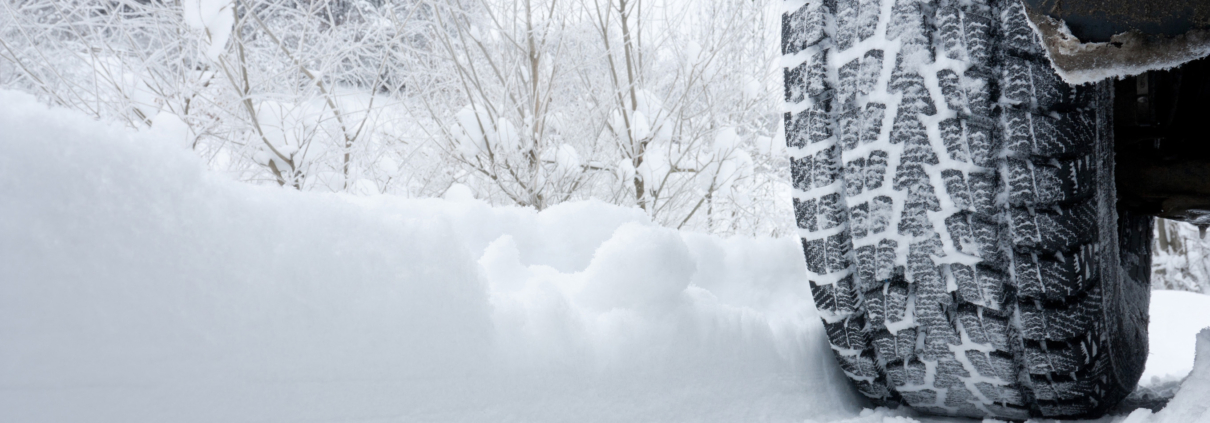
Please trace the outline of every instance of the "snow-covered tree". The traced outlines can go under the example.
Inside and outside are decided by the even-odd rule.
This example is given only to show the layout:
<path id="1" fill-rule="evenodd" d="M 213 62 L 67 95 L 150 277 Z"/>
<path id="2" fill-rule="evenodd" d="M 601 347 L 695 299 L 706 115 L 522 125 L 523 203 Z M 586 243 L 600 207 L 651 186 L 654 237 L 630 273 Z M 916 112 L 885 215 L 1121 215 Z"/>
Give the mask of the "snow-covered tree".
<path id="1" fill-rule="evenodd" d="M 1183 290 L 1210 294 L 1210 241 L 1205 238 L 1199 227 L 1186 223 L 1157 218 L 1153 240 L 1152 283 L 1154 289 Z"/>
<path id="2" fill-rule="evenodd" d="M 213 168 L 242 180 L 304 190 L 435 197 L 456 183 L 470 187 L 476 196 L 489 202 L 545 208 L 564 201 L 592 198 L 640 208 L 664 225 L 724 233 L 786 233 L 791 227 L 779 115 L 778 10 L 775 2 L 594 0 L 330 1 L 302 0 L 198 0 L 136 2 L 32 0 L 5 0 L 0 23 L 0 84 L 38 93 L 47 101 L 144 129 L 180 125 L 188 128 L 177 142 L 193 150 Z"/>

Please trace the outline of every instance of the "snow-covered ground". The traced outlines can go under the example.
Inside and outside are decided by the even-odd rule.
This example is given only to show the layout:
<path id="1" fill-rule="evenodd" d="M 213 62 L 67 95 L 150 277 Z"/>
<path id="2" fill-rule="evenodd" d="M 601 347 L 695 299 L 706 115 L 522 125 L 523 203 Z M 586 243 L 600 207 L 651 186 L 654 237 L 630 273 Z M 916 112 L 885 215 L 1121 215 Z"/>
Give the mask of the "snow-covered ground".
<path id="1" fill-rule="evenodd" d="M 865 410 L 833 362 L 806 284 L 801 250 L 794 239 L 722 238 L 658 227 L 637 211 L 594 202 L 568 203 L 545 210 L 488 207 L 455 187 L 442 199 L 416 200 L 307 193 L 245 185 L 205 171 L 196 158 L 156 132 L 133 134 L 64 110 L 48 110 L 24 94 L 0 91 L 0 422 L 116 422 L 719 421 L 911 422 L 902 411 Z M 1194 368 L 1194 332 L 1210 324 L 1210 297 L 1189 293 L 1156 292 L 1152 304 L 1152 351 L 1144 383 L 1173 384 Z M 1210 334 L 1202 335 L 1196 371 L 1166 410 L 1108 418 L 1131 423 L 1207 420 L 1203 398 L 1210 397 Z"/>

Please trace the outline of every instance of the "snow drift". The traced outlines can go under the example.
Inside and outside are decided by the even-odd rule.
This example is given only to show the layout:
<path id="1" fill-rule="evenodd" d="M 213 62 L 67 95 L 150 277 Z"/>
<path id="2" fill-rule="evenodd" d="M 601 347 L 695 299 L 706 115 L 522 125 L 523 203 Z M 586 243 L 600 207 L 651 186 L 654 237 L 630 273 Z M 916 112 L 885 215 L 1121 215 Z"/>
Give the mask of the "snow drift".
<path id="1" fill-rule="evenodd" d="M 854 413 L 859 407 L 828 351 L 810 296 L 799 246 L 791 239 L 718 238 L 657 227 L 638 211 L 592 202 L 566 204 L 539 213 L 526 208 L 493 208 L 472 199 L 426 200 L 310 194 L 242 184 L 208 173 L 188 151 L 62 110 L 48 110 L 24 94 L 0 92 L 0 351 L 0 421 L 390 421 L 790 421 Z"/>

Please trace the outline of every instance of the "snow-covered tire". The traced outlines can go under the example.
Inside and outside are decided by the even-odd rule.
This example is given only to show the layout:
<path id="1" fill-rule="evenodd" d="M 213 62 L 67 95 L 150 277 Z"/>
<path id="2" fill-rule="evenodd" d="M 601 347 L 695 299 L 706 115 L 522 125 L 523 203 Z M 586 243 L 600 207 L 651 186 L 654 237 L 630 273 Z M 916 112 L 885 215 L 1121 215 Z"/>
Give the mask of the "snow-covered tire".
<path id="1" fill-rule="evenodd" d="M 1101 414 L 1134 389 L 1146 357 L 1150 218 L 1117 214 L 1113 173 L 1112 86 L 1109 82 L 1071 87 L 1055 76 L 1018 0 L 787 0 L 783 20 L 787 143 L 791 154 L 795 210 L 815 301 L 840 366 L 863 394 L 880 404 L 904 404 L 934 414 L 1017 419 Z"/>

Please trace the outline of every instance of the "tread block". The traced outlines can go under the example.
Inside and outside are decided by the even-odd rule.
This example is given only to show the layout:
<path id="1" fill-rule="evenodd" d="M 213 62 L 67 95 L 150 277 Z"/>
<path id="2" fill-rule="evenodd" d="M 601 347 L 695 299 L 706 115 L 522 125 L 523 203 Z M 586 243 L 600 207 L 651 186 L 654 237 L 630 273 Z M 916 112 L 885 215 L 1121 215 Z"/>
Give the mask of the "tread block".
<path id="1" fill-rule="evenodd" d="M 879 0 L 840 0 L 837 5 L 837 14 L 838 28 L 836 37 L 838 47 L 843 50 L 851 48 L 854 43 L 867 39 L 874 34 L 877 26 L 880 10 Z"/>
<path id="2" fill-rule="evenodd" d="M 984 167 L 993 168 L 997 166 L 1000 153 L 1000 142 L 997 136 L 999 132 L 990 125 L 973 120 L 963 120 L 962 122 L 965 133 L 966 141 L 971 159 L 974 164 Z"/>
<path id="3" fill-rule="evenodd" d="M 896 252 L 898 248 L 898 242 L 888 239 L 884 239 L 879 242 L 876 252 L 876 267 L 875 274 L 876 280 L 900 279 L 904 279 L 904 272 L 901 266 L 896 266 Z"/>
<path id="4" fill-rule="evenodd" d="M 900 192 L 906 190 L 910 187 L 924 185 L 926 186 L 930 184 L 929 176 L 921 164 L 902 161 L 898 167 L 897 166 L 892 188 Z"/>
<path id="5" fill-rule="evenodd" d="M 950 273 L 954 278 L 959 298 L 964 302 L 982 307 L 986 310 L 998 311 L 1004 308 L 1005 293 L 1004 287 L 1008 282 L 1008 276 L 999 271 L 987 263 L 981 262 L 972 267 L 964 264 L 948 264 Z"/>
<path id="6" fill-rule="evenodd" d="M 838 315 L 847 315 L 857 311 L 859 304 L 858 298 L 853 289 L 851 278 L 847 277 L 832 284 L 819 285 L 810 280 L 810 284 L 817 308 Z M 864 318 L 856 316 L 845 321 L 853 320 L 853 324 L 861 323 L 854 327 L 859 331 L 864 324 Z M 841 322 L 832 325 L 842 325 L 845 323 Z M 834 342 L 833 345 L 841 345 Z"/>
<path id="7" fill-rule="evenodd" d="M 814 158 L 812 157 L 796 158 L 790 157 L 792 184 L 794 189 L 805 192 L 813 189 L 813 182 L 812 178 Z"/>
<path id="8" fill-rule="evenodd" d="M 937 7 L 935 20 L 937 28 L 937 34 L 945 57 L 956 60 L 963 60 L 967 59 L 966 37 L 962 14 L 959 5 L 946 2 Z"/>
<path id="9" fill-rule="evenodd" d="M 891 396 L 886 386 L 878 380 L 872 382 L 866 381 L 861 381 L 856 383 L 859 392 L 871 398 L 885 398 Z"/>
<path id="10" fill-rule="evenodd" d="M 979 375 L 998 379 L 1005 382 L 1015 381 L 1016 377 L 1016 372 L 1015 365 L 1010 358 L 999 355 L 990 355 L 982 351 L 966 350 L 965 356 L 975 369 Z"/>
<path id="11" fill-rule="evenodd" d="M 850 151 L 857 147 L 860 136 L 861 112 L 856 109 L 844 109 L 844 112 L 837 117 L 837 124 L 839 136 L 839 142 L 845 151 Z"/>
<path id="12" fill-rule="evenodd" d="M 954 282 L 957 287 L 957 292 L 962 301 L 976 305 L 981 305 L 985 303 L 984 296 L 975 274 L 974 268 L 967 265 L 955 263 L 956 264 L 948 264 L 949 276 L 954 277 Z"/>
<path id="13" fill-rule="evenodd" d="M 792 68 L 787 67 L 783 69 L 783 75 L 785 83 L 784 90 L 785 101 L 790 104 L 798 103 L 802 101 L 806 98 L 806 93 L 804 87 L 804 79 L 807 72 L 808 63 L 805 62 Z"/>
<path id="14" fill-rule="evenodd" d="M 939 129 L 943 143 L 945 146 L 949 157 L 953 160 L 965 163 L 969 163 L 970 159 L 966 143 L 964 126 L 958 118 L 950 118 L 944 120 L 939 123 Z"/>
<path id="15" fill-rule="evenodd" d="M 925 235 L 934 230 L 926 211 L 940 211 L 939 203 L 932 191 L 932 187 L 925 184 L 906 186 L 907 196 L 902 212 L 898 229 L 900 234 L 909 235 L 916 237 Z M 919 169 L 919 166 L 909 166 L 915 168 Z"/>
<path id="16" fill-rule="evenodd" d="M 1034 204 L 1045 204 L 1068 203 L 1092 197 L 1095 193 L 1096 181 L 1095 158 L 1090 154 L 1079 158 L 1070 160 L 1057 160 L 1058 166 L 1047 164 L 1034 166 L 1034 178 L 1037 191 L 1034 195 Z"/>
<path id="17" fill-rule="evenodd" d="M 901 392 L 900 394 L 904 401 L 916 408 L 922 411 L 938 415 L 943 415 L 947 414 L 946 410 L 933 407 L 928 407 L 929 404 L 935 404 L 937 397 L 936 391 L 928 389 L 924 389 L 919 391 Z"/>
<path id="18" fill-rule="evenodd" d="M 1018 303 L 1021 322 L 1021 337 L 1027 340 L 1042 341 L 1066 341 L 1085 334 L 1094 328 L 1094 324 L 1100 320 L 1099 313 L 1102 298 L 1099 287 L 1094 287 L 1084 296 L 1064 305 L 1048 305 L 1040 301 Z"/>
<path id="19" fill-rule="evenodd" d="M 944 169 L 941 174 L 943 182 L 946 188 L 946 192 L 955 206 L 961 210 L 968 210 L 973 211 L 973 205 L 971 200 L 970 191 L 962 171 L 951 169 Z M 950 216 L 947 220 L 956 216 L 962 216 L 961 212 Z"/>
<path id="20" fill-rule="evenodd" d="M 993 23 L 992 19 L 985 15 L 977 13 L 963 12 L 962 17 L 966 42 L 967 56 L 970 63 L 979 64 L 986 64 L 992 62 Z"/>
<path id="21" fill-rule="evenodd" d="M 1092 361 L 1090 345 L 1087 345 L 1083 339 L 1059 347 L 1057 343 L 1045 350 L 1038 348 L 1025 348 L 1023 359 L 1027 373 L 1041 375 L 1056 373 L 1070 374 L 1083 368 Z"/>
<path id="22" fill-rule="evenodd" d="M 833 145 L 816 153 L 814 157 L 814 162 L 812 166 L 812 179 L 815 188 L 824 187 L 835 183 L 840 174 L 840 155 L 837 146 Z"/>
<path id="23" fill-rule="evenodd" d="M 903 57 L 902 52 L 896 69 L 892 74 L 888 86 L 888 90 L 893 93 L 902 93 L 899 109 L 900 116 L 914 117 L 921 114 L 931 116 L 936 114 L 937 110 L 923 77 L 916 72 L 903 69 Z"/>
<path id="24" fill-rule="evenodd" d="M 870 229 L 870 233 L 875 234 L 884 232 L 891 223 L 893 216 L 893 200 L 888 196 L 879 196 L 872 199 L 870 213 L 868 218 L 868 222 Z"/>
<path id="25" fill-rule="evenodd" d="M 823 239 L 817 239 L 809 240 L 804 238 L 802 241 L 805 259 L 808 270 L 813 273 L 820 274 L 826 273 L 825 266 L 826 261 L 825 256 L 825 244 Z"/>
<path id="26" fill-rule="evenodd" d="M 890 142 L 894 144 L 906 143 L 910 141 L 914 141 L 918 144 L 928 144 L 928 138 L 927 131 L 918 114 L 908 109 L 901 106 L 893 122 L 890 135 Z"/>
<path id="27" fill-rule="evenodd" d="M 931 325 L 926 325 L 918 330 L 925 332 L 924 343 L 923 348 L 918 351 L 922 359 L 931 361 L 948 360 L 953 360 L 953 354 L 949 346 L 961 344 L 959 336 L 948 322 L 942 322 L 941 324 Z M 916 308 L 919 310 L 919 300 Z M 937 385 L 939 388 L 944 386 Z"/>
<path id="28" fill-rule="evenodd" d="M 1021 110 L 1010 110 L 1004 113 L 1006 146 L 1009 155 L 1024 159 L 1033 156 L 1052 157 L 1057 158 L 1078 156 L 1090 153 L 1091 149 L 1087 140 L 1094 139 L 1096 128 L 1095 116 L 1085 111 L 1066 113 L 1060 120 L 1050 116 L 1036 114 Z"/>
<path id="29" fill-rule="evenodd" d="M 818 43 L 826 38 L 827 16 L 830 11 L 822 2 L 809 2 L 795 11 L 784 14 L 782 18 L 782 53 L 787 55 L 796 53 Z"/>
<path id="30" fill-rule="evenodd" d="M 1094 381 L 1087 379 L 1056 381 L 1047 381 L 1044 377 L 1039 379 L 1037 375 L 1032 376 L 1034 382 L 1032 386 L 1035 396 L 1043 407 L 1047 405 L 1041 401 L 1060 401 L 1073 399 L 1082 397 L 1095 390 L 1096 384 Z M 1058 407 L 1064 407 L 1059 404 L 1051 404 Z M 1088 407 L 1084 405 L 1079 408 Z"/>
<path id="31" fill-rule="evenodd" d="M 1024 8 L 1020 2 L 1014 1 L 1008 1 L 1000 12 L 999 18 L 1003 41 L 999 44 L 1006 50 L 1020 54 L 1040 55 L 1044 53 L 1041 43 L 1028 23 Z"/>
<path id="32" fill-rule="evenodd" d="M 843 271 L 848 269 L 850 264 L 850 255 L 852 244 L 849 233 L 845 230 L 840 233 L 836 234 L 827 237 L 826 250 L 827 269 L 829 273 L 833 273 Z M 851 279 L 852 275 L 845 277 Z"/>
<path id="33" fill-rule="evenodd" d="M 906 317 L 906 310 L 910 295 L 910 286 L 904 281 L 900 279 L 892 279 L 887 285 L 885 307 L 885 317 L 887 322 L 898 322 L 903 321 Z"/>
<path id="34" fill-rule="evenodd" d="M 865 349 L 868 344 L 867 334 L 861 329 L 864 325 L 864 319 L 859 315 L 855 315 L 835 323 L 825 323 L 825 329 L 834 346 L 841 348 L 860 351 Z M 870 374 L 854 372 L 863 375 L 870 375 Z"/>
<path id="35" fill-rule="evenodd" d="M 818 215 L 817 219 L 820 230 L 824 230 L 831 229 L 848 223 L 848 214 L 845 208 L 843 199 L 839 193 L 832 193 L 819 198 L 818 208 L 817 209 Z"/>
<path id="36" fill-rule="evenodd" d="M 1025 404 L 1025 400 L 1019 389 L 1013 386 L 998 385 L 994 385 L 990 383 L 980 382 L 975 385 L 980 392 L 984 396 L 996 403 L 1005 403 L 1017 405 Z M 1028 417 L 1028 411 L 1024 414 Z"/>
<path id="37" fill-rule="evenodd" d="M 972 172 L 967 174 L 968 185 L 970 194 L 971 205 L 976 210 L 997 210 L 996 203 L 1000 185 L 999 174 L 993 171 L 991 172 Z"/>
<path id="38" fill-rule="evenodd" d="M 858 15 L 858 19 L 857 32 L 858 40 L 863 41 L 874 35 L 878 24 L 881 11 L 881 5 L 879 0 L 861 0 L 861 9 Z"/>
<path id="39" fill-rule="evenodd" d="M 916 357 L 916 350 L 918 339 L 918 330 L 915 328 L 907 328 L 901 330 L 895 334 L 897 353 L 905 360 L 914 360 Z"/>
<path id="40" fill-rule="evenodd" d="M 1010 204 L 1018 206 L 1033 206 L 1035 203 L 1035 182 L 1032 162 L 1013 158 L 1007 158 L 1007 177 L 1006 184 L 1008 188 L 1008 198 Z"/>
<path id="41" fill-rule="evenodd" d="M 850 49 L 857 40 L 858 19 L 861 4 L 859 0 L 840 0 L 836 2 L 836 15 L 837 29 L 835 35 L 836 44 L 838 49 L 842 51 Z"/>
<path id="42" fill-rule="evenodd" d="M 857 107 L 858 86 L 858 76 L 861 70 L 861 58 L 856 58 L 839 68 L 838 73 L 838 78 L 840 82 L 837 88 L 837 105 L 843 112 Z"/>
<path id="43" fill-rule="evenodd" d="M 1098 270 L 1095 264 L 1095 253 L 1092 245 L 1082 245 L 1066 254 L 1059 253 L 1052 255 L 1032 253 L 1015 253 L 1014 264 L 1017 277 L 1018 294 L 1020 298 L 1031 300 L 1036 299 L 1052 302 L 1063 302 L 1070 298 L 1083 293 L 1097 282 Z"/>
<path id="44" fill-rule="evenodd" d="M 830 108 L 830 101 L 834 92 L 828 78 L 827 57 L 830 49 L 824 48 L 820 48 L 812 54 L 805 63 L 800 66 L 805 66 L 805 73 L 803 77 L 803 88 L 805 92 L 818 107 L 827 110 Z"/>
<path id="45" fill-rule="evenodd" d="M 965 106 L 966 102 L 960 84 L 960 77 L 953 70 L 945 69 L 938 72 L 936 76 L 946 104 L 949 110 L 957 112 L 968 112 Z"/>
<path id="46" fill-rule="evenodd" d="M 816 217 L 818 213 L 817 210 L 817 199 L 801 200 L 794 197 L 793 202 L 795 210 L 796 220 L 798 228 L 810 231 L 814 231 L 818 230 Z"/>
<path id="47" fill-rule="evenodd" d="M 1007 256 L 999 244 L 1000 240 L 999 235 L 1003 229 L 999 223 L 994 220 L 996 216 L 987 216 L 979 214 L 972 214 L 969 219 L 977 250 L 979 257 L 983 259 L 985 263 L 991 263 L 998 264 L 1007 262 Z"/>
<path id="48" fill-rule="evenodd" d="M 1064 112 L 1057 119 L 1051 116 L 1043 116 L 1051 126 L 1056 134 L 1053 138 L 1056 142 L 1052 144 L 1036 143 L 1035 148 L 1036 154 L 1051 157 L 1066 157 L 1083 155 L 1093 152 L 1093 144 L 1087 141 L 1097 138 L 1097 119 L 1096 110 L 1091 107 L 1083 107 L 1075 110 Z"/>
<path id="49" fill-rule="evenodd" d="M 866 161 L 866 165 L 865 187 L 869 190 L 880 189 L 886 176 L 887 162 L 888 154 L 884 151 L 878 150 L 873 150 Z"/>
<path id="50" fill-rule="evenodd" d="M 1052 159 L 1047 163 L 1041 163 L 1011 158 L 1007 160 L 1009 195 L 1009 204 L 1016 206 L 1032 206 L 1062 203 L 1070 203 L 1090 197 L 1095 194 L 1096 185 L 1093 155 L 1087 155 L 1079 158 L 1060 161 Z"/>
<path id="51" fill-rule="evenodd" d="M 826 141 L 832 137 L 832 129 L 830 124 L 830 120 L 826 111 L 811 109 L 811 110 L 802 112 L 807 114 L 807 127 L 806 138 L 812 143 L 816 143 Z"/>
<path id="52" fill-rule="evenodd" d="M 988 118 L 994 116 L 996 103 L 993 94 L 999 88 L 992 71 L 981 65 L 986 62 L 975 62 L 962 74 L 965 80 L 963 86 L 967 101 L 966 107 L 971 115 L 983 118 Z"/>
<path id="53" fill-rule="evenodd" d="M 1071 94 L 1071 87 L 1063 82 L 1047 63 L 1041 63 L 1036 60 L 1010 56 L 1005 56 L 1003 65 L 1002 92 L 1003 99 L 1016 105 L 1019 110 L 1026 110 L 1044 112 L 1052 110 L 1064 102 Z"/>
<path id="54" fill-rule="evenodd" d="M 857 158 L 847 162 L 844 168 L 845 194 L 848 196 L 856 195 L 862 193 L 865 183 L 866 168 L 865 167 L 866 160 L 862 157 Z"/>
<path id="55" fill-rule="evenodd" d="M 992 310 L 1000 310 L 1005 309 L 1004 305 L 1006 296 L 1003 288 L 1012 282 L 1008 274 L 999 270 L 997 266 L 1007 268 L 1009 264 L 986 261 L 976 264 L 975 269 L 976 279 L 978 280 L 984 296 L 985 308 Z"/>
<path id="56" fill-rule="evenodd" d="M 982 319 L 979 313 L 975 307 L 960 307 L 957 313 L 958 318 L 971 341 L 977 343 L 991 345 L 996 348 L 1007 350 L 1008 345 L 1003 333 L 996 333 L 997 330 L 1006 328 L 1007 322 L 996 322 L 995 317 L 989 315 Z"/>
<path id="57" fill-rule="evenodd" d="M 842 354 L 838 352 L 835 355 L 838 359 L 841 369 L 849 373 L 861 377 L 877 378 L 879 373 L 871 352 L 863 351 L 858 355 L 852 355 Z"/>
<path id="58" fill-rule="evenodd" d="M 916 333 L 914 329 L 904 329 L 895 334 L 885 330 L 881 330 L 874 335 L 873 341 L 877 354 L 883 361 L 902 360 L 908 359 L 914 356 L 914 348 L 916 340 Z"/>
<path id="59" fill-rule="evenodd" d="M 891 0 L 895 2 L 892 8 L 892 12 L 886 35 L 887 40 L 901 39 L 902 51 L 912 54 L 923 53 L 929 54 L 923 59 L 932 62 L 931 49 L 931 44 L 929 36 L 931 32 L 926 19 L 928 15 L 925 10 L 925 3 L 911 0 Z"/>
<path id="60" fill-rule="evenodd" d="M 796 114 L 784 113 L 784 120 L 786 128 L 786 137 L 787 147 L 792 148 L 802 148 L 812 142 L 813 130 L 818 137 L 818 131 L 824 131 L 823 134 L 828 135 L 827 128 L 821 128 L 817 125 L 826 124 L 826 120 L 822 122 L 818 119 L 827 117 L 811 110 L 805 110 Z"/>
<path id="61" fill-rule="evenodd" d="M 875 329 L 885 327 L 886 313 L 886 295 L 881 288 L 867 292 L 864 298 L 864 304 L 867 317 L 867 321 L 870 327 Z M 877 349 L 878 335 L 875 333 L 874 341 Z M 883 357 L 890 357 L 884 354 Z"/>
<path id="62" fill-rule="evenodd" d="M 862 144 L 874 142 L 879 138 L 882 128 L 882 124 L 883 118 L 886 112 L 886 106 L 881 103 L 868 103 L 863 114 L 860 133 L 860 140 Z"/>
<path id="63" fill-rule="evenodd" d="M 1011 233 L 1015 249 L 1019 251 L 1066 251 L 1095 240 L 1096 236 L 1096 211 L 1094 202 L 1079 202 L 1066 209 L 1040 208 L 1031 209 L 1019 207 L 1010 209 Z"/>
<path id="64" fill-rule="evenodd" d="M 877 81 L 882 71 L 884 52 L 879 49 L 873 49 L 864 54 L 861 60 L 861 66 L 858 77 L 857 84 L 857 95 L 861 97 L 866 97 L 872 92 L 876 86 Z"/>
<path id="65" fill-rule="evenodd" d="M 927 136 L 923 138 L 917 137 L 909 137 L 905 140 L 904 149 L 900 157 L 901 163 L 939 165 L 939 160 Z M 923 181 L 928 181 L 927 176 Z"/>
<path id="66" fill-rule="evenodd" d="M 945 219 L 946 228 L 951 237 L 952 245 L 960 252 L 972 255 L 978 255 L 979 251 L 975 244 L 974 235 L 969 222 L 970 212 L 959 212 L 950 216 Z"/>
<path id="67" fill-rule="evenodd" d="M 999 192 L 999 174 L 995 172 L 973 172 L 967 174 L 967 185 L 970 191 L 970 206 L 977 210 L 997 210 L 996 205 L 996 198 Z M 986 242 L 986 239 L 980 239 L 980 242 Z M 971 223 L 974 224 L 974 218 Z"/>
<path id="68" fill-rule="evenodd" d="M 964 383 L 960 378 L 966 378 L 971 377 L 970 373 L 966 370 L 962 364 L 950 356 L 941 358 L 937 361 L 934 386 L 941 388 L 950 388 L 950 395 L 957 391 L 961 391 L 965 392 Z M 954 405 L 949 403 L 947 395 L 947 405 Z"/>
<path id="69" fill-rule="evenodd" d="M 859 292 L 863 292 L 867 293 L 867 302 L 869 302 L 869 293 L 876 291 L 880 294 L 883 283 L 876 278 L 875 260 L 876 254 L 874 245 L 867 245 L 856 248 L 855 252 L 856 258 L 856 268 Z"/>
<path id="70" fill-rule="evenodd" d="M 887 365 L 887 371 L 888 381 L 893 386 L 898 388 L 909 385 L 923 385 L 928 371 L 925 364 L 918 360 L 907 360 Z M 910 392 L 900 392 L 906 398 Z M 909 403 L 915 404 L 920 402 L 913 402 L 909 400 Z M 932 398 L 936 398 L 934 392 Z M 926 389 L 925 392 L 931 392 Z"/>
<path id="71" fill-rule="evenodd" d="M 850 222 L 850 229 L 853 239 L 859 239 L 866 237 L 868 233 L 868 226 L 869 206 L 868 202 L 863 202 L 849 208 Z"/>
<path id="72" fill-rule="evenodd" d="M 948 407 L 958 408 L 957 412 L 951 413 L 957 415 L 970 417 L 981 416 L 985 414 L 976 408 L 973 403 L 979 402 L 978 398 L 973 395 L 964 385 L 954 385 L 948 391 L 944 403 Z"/>
<path id="73" fill-rule="evenodd" d="M 881 72 L 883 54 L 882 50 L 870 50 L 861 57 L 853 59 L 838 70 L 838 79 L 841 81 L 837 91 L 837 103 L 842 111 L 856 108 L 874 89 L 878 78 Z"/>

